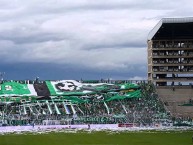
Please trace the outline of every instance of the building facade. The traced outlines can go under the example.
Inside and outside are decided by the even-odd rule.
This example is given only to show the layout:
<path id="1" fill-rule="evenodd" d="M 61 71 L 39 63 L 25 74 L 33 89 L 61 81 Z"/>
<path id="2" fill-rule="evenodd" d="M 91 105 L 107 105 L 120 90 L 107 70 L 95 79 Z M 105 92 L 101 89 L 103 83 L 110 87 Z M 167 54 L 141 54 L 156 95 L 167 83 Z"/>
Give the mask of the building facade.
<path id="1" fill-rule="evenodd" d="M 179 107 L 185 104 L 191 104 L 188 106 L 191 106 L 193 98 L 193 18 L 189 17 L 187 18 L 163 18 L 149 33 L 147 42 L 148 44 L 148 80 L 152 82 L 156 85 L 157 90 L 160 97 L 168 106 L 169 110 L 176 116 L 183 115 L 189 115 L 193 116 L 193 106 L 191 109 L 187 110 L 186 107 Z"/>

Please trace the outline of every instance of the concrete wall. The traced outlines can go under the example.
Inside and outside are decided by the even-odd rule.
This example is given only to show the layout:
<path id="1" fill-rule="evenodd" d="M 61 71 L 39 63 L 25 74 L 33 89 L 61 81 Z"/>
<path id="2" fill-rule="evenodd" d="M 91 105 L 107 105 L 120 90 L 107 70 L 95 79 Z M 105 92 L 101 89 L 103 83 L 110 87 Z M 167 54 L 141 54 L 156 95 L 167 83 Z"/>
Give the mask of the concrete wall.
<path id="1" fill-rule="evenodd" d="M 172 116 L 183 116 L 188 117 L 186 116 L 193 117 L 193 106 L 178 106 L 181 105 L 189 103 L 190 99 L 193 100 L 193 88 L 190 86 L 176 86 L 174 87 L 170 86 L 166 86 L 164 87 L 157 87 L 157 90 L 156 88 L 159 97 L 160 97 L 163 102 L 165 102 L 167 109 L 171 112 Z"/>

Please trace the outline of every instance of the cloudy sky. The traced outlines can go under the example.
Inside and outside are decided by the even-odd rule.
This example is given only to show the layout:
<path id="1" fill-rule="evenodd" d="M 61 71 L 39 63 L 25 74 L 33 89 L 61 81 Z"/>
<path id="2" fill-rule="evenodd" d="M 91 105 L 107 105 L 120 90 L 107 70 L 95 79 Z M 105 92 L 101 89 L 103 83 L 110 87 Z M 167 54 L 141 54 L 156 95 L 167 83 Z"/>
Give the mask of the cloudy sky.
<path id="1" fill-rule="evenodd" d="M 33 79 L 38 76 L 42 79 L 104 79 L 108 78 L 115 79 L 146 79 L 147 65 L 147 55 L 146 51 L 147 47 L 147 36 L 150 31 L 159 21 L 162 17 L 189 17 L 193 15 L 193 0 L 182 1 L 166 0 L 14 0 L 10 1 L 6 0 L 0 0 L 0 72 L 5 72 L 4 79 Z"/>

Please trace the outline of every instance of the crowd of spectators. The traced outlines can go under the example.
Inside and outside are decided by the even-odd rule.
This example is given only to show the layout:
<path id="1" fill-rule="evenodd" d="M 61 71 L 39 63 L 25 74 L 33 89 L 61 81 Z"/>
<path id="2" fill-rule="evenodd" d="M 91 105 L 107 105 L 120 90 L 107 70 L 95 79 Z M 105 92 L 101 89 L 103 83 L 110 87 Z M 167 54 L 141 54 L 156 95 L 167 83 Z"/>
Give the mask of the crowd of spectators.
<path id="1" fill-rule="evenodd" d="M 138 82 L 139 87 L 141 92 L 141 96 L 137 97 L 121 99 L 116 99 L 109 101 L 103 101 L 105 100 L 96 101 L 99 100 L 93 97 L 91 102 L 75 104 L 69 103 L 66 105 L 70 113 L 67 113 L 65 108 L 62 102 L 56 103 L 59 110 L 60 114 L 57 113 L 54 102 L 49 105 L 53 111 L 51 114 L 46 103 L 42 103 L 41 105 L 37 104 L 31 107 L 26 107 L 27 110 L 24 110 L 24 107 L 20 107 L 16 105 L 8 106 L 7 110 L 15 110 L 9 114 L 2 116 L 8 120 L 23 120 L 23 122 L 31 123 L 34 122 L 37 124 L 41 124 L 45 120 L 61 120 L 65 124 L 69 123 L 73 124 L 80 123 L 132 123 L 151 124 L 157 121 L 165 119 L 170 119 L 170 114 L 164 109 L 164 105 L 159 99 L 155 91 L 154 85 L 149 82 L 142 81 Z M 30 113 L 20 113 L 25 111 Z"/>

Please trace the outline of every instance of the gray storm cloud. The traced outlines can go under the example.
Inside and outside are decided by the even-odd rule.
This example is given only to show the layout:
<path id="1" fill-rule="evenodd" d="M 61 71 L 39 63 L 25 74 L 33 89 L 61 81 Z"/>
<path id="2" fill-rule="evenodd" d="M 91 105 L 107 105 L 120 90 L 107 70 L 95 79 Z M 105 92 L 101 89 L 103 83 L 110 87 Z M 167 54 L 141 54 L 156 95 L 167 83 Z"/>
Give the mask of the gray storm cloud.
<path id="1" fill-rule="evenodd" d="M 1 63 L 5 62 L 12 63 L 34 62 L 41 63 L 54 63 L 64 65 L 69 65 L 80 66 L 94 70 L 101 70 L 105 71 L 121 69 L 123 71 L 135 71 L 135 67 L 142 67 L 141 71 L 145 74 L 142 77 L 146 76 L 144 67 L 146 64 L 147 53 L 146 55 L 146 42 L 148 33 L 157 23 L 162 17 L 182 17 L 191 15 L 193 12 L 192 7 L 193 1 L 189 0 L 185 3 L 182 1 L 173 1 L 160 0 L 156 1 L 150 0 L 145 1 L 123 0 L 105 0 L 107 1 L 99 0 L 78 0 L 74 1 L 66 0 L 62 1 L 58 0 L 37 0 L 19 1 L 15 0 L 11 2 L 0 0 L 0 51 Z"/>

